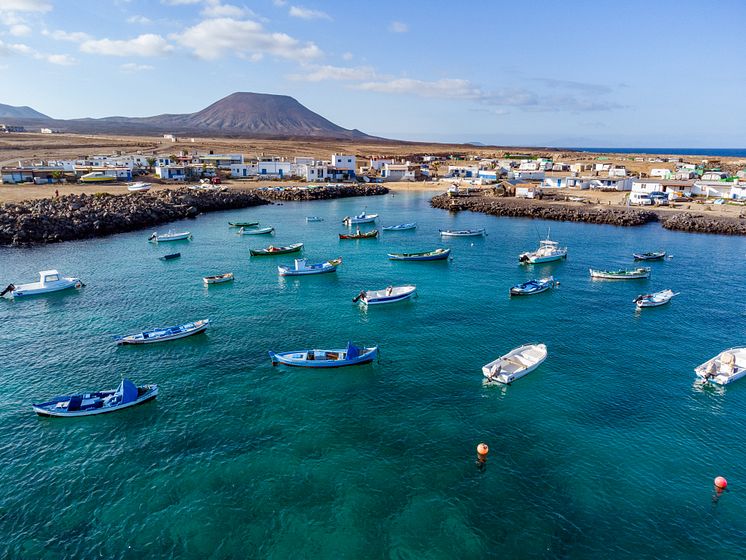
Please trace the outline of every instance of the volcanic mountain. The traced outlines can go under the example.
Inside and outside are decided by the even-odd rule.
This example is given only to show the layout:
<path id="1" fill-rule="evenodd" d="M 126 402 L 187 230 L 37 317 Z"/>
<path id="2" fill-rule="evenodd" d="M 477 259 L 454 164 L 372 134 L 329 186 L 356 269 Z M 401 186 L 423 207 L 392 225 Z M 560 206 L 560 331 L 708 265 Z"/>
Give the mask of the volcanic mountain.
<path id="1" fill-rule="evenodd" d="M 54 120 L 42 115 L 53 127 L 62 131 L 96 133 L 144 134 L 162 133 L 246 137 L 284 138 L 369 139 L 376 139 L 357 130 L 350 130 L 339 126 L 307 108 L 290 96 L 242 92 L 236 92 L 195 113 L 183 114 L 166 114 L 149 117 L 115 117 Z M 19 116 L 12 119 L 15 124 L 24 124 L 30 117 Z M 32 124 L 39 125 L 38 119 Z"/>
<path id="2" fill-rule="evenodd" d="M 0 118 L 5 119 L 44 119 L 49 120 L 49 117 L 27 106 L 23 106 L 17 107 L 0 103 Z"/>

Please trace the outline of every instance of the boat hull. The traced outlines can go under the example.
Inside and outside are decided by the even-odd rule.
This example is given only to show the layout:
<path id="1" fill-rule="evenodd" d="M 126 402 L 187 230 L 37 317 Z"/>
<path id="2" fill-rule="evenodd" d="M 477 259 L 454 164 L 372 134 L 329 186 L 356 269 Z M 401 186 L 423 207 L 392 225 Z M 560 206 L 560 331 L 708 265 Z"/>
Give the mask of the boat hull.
<path id="1" fill-rule="evenodd" d="M 339 239 L 342 240 L 368 239 L 372 239 L 378 237 L 378 230 L 374 230 L 366 233 L 356 234 L 339 234 Z"/>
<path id="2" fill-rule="evenodd" d="M 244 231 L 243 229 L 238 232 L 241 235 L 262 235 L 269 234 L 273 233 L 274 229 L 273 227 L 269 227 L 265 228 L 259 228 L 257 229 Z"/>
<path id="3" fill-rule="evenodd" d="M 155 235 L 151 236 L 149 241 L 158 243 L 178 241 L 186 240 L 190 240 L 192 236 L 190 232 L 182 232 L 184 233 L 172 234 L 165 234 L 161 236 Z"/>
<path id="4" fill-rule="evenodd" d="M 228 222 L 230 228 L 231 227 L 253 227 L 259 225 L 259 222 Z"/>
<path id="5" fill-rule="evenodd" d="M 663 260 L 667 254 L 664 252 L 654 253 L 639 254 L 637 253 L 633 254 L 634 260 L 639 261 L 644 261 Z"/>
<path id="6" fill-rule="evenodd" d="M 537 264 L 558 261 L 568 258 L 566 253 L 564 254 L 555 255 L 549 256 L 545 256 L 535 257 L 530 255 L 526 255 L 524 260 L 522 254 L 521 258 L 521 262 L 528 264 Z"/>
<path id="7" fill-rule="evenodd" d="M 388 232 L 397 231 L 407 231 L 412 230 L 416 228 L 416 222 L 411 224 L 403 224 L 395 226 L 390 226 L 382 227 L 382 231 L 390 231 Z"/>
<path id="8" fill-rule="evenodd" d="M 275 248 L 274 250 L 264 249 L 255 250 L 251 249 L 250 252 L 251 256 L 270 256 L 287 254 L 291 253 L 300 252 L 303 248 L 303 243 L 295 245 L 286 247 Z"/>
<path id="9" fill-rule="evenodd" d="M 431 252 L 427 253 L 411 254 L 388 254 L 388 258 L 391 260 L 402 261 L 429 261 L 444 260 L 448 258 L 450 254 L 450 249 L 448 249 L 439 253 L 435 253 Z"/>
<path id="10" fill-rule="evenodd" d="M 33 410 L 39 417 L 60 418 L 71 418 L 98 415 L 120 411 L 154 400 L 158 394 L 158 389 L 157 385 L 153 385 L 151 389 L 136 400 L 131 402 L 116 406 L 98 408 L 98 409 L 69 412 L 65 411 L 57 411 L 45 408 L 41 405 L 32 405 Z"/>
<path id="11" fill-rule="evenodd" d="M 191 329 L 181 332 L 168 335 L 152 337 L 141 337 L 142 333 L 135 335 L 131 335 L 116 339 L 117 345 L 127 345 L 152 344 L 185 338 L 205 332 L 209 325 L 209 320 L 204 320 L 198 325 Z M 149 332 L 158 332 L 157 330 Z"/>
<path id="12" fill-rule="evenodd" d="M 229 273 L 229 274 L 216 277 L 203 277 L 203 281 L 206 285 L 219 284 L 234 281 L 234 277 L 233 273 Z"/>
<path id="13" fill-rule="evenodd" d="M 480 237 L 486 235 L 486 230 L 481 229 L 479 230 L 467 230 L 461 231 L 443 230 L 439 230 L 441 237 Z"/>
<path id="14" fill-rule="evenodd" d="M 40 286 L 38 283 L 15 286 L 17 287 L 8 293 L 11 298 L 19 298 L 35 296 L 58 292 L 70 289 L 82 287 L 82 282 L 76 278 L 66 278 L 62 281 L 54 282 L 54 285 L 50 285 Z"/>
<path id="15" fill-rule="evenodd" d="M 302 356 L 306 355 L 308 351 L 299 351 L 276 353 L 270 351 L 269 353 L 273 366 L 280 364 L 294 367 L 317 368 L 334 368 L 360 365 L 371 362 L 376 358 L 378 351 L 378 347 L 374 347 L 357 357 L 349 360 L 345 359 L 341 360 L 312 360 L 302 359 Z M 323 352 L 340 353 L 344 353 L 346 349 L 340 349 L 336 350 L 327 350 Z"/>
<path id="16" fill-rule="evenodd" d="M 359 299 L 361 305 L 366 306 L 388 304 L 396 303 L 410 299 L 416 292 L 416 286 L 403 286 L 399 293 L 388 295 L 386 295 L 386 290 L 367 291 L 365 296 Z"/>
<path id="17" fill-rule="evenodd" d="M 627 280 L 646 279 L 650 277 L 650 268 L 643 271 L 628 274 L 617 272 L 597 271 L 599 270 L 589 269 L 591 278 L 595 279 L 616 280 Z"/>
<path id="18" fill-rule="evenodd" d="M 722 385 L 726 385 L 734 382 L 746 376 L 746 348 L 731 348 L 722 352 L 694 369 L 696 375 L 704 382 Z M 727 353 L 734 355 L 733 372 L 722 372 L 723 363 L 722 356 Z M 707 373 L 712 364 L 714 364 L 715 372 L 711 375 Z"/>
<path id="19" fill-rule="evenodd" d="M 505 384 L 509 384 L 527 375 L 536 369 L 545 361 L 548 354 L 545 344 L 529 344 L 513 349 L 507 354 L 483 366 L 482 371 L 484 376 L 490 381 L 494 381 Z M 523 360 L 520 363 L 522 367 L 518 368 L 511 366 L 511 360 L 521 356 L 527 352 L 532 352 L 533 356 L 530 362 Z M 492 368 L 498 364 L 505 370 L 495 375 Z"/>

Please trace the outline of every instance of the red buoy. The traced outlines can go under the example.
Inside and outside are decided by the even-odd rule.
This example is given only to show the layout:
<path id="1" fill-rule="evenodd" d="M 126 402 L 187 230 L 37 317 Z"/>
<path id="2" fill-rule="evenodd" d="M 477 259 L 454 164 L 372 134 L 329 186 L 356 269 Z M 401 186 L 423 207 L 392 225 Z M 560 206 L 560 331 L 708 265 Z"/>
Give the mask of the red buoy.
<path id="1" fill-rule="evenodd" d="M 719 476 L 714 479 L 714 484 L 716 488 L 721 489 L 721 490 L 726 488 L 728 483 L 726 479 L 721 476 Z"/>

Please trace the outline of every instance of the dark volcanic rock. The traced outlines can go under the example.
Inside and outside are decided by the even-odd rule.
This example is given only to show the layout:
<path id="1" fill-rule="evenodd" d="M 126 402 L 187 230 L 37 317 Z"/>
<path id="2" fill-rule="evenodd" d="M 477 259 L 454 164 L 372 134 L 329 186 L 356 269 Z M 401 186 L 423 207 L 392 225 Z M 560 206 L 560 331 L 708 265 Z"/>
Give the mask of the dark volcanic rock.
<path id="1" fill-rule="evenodd" d="M 746 221 L 742 218 L 738 219 L 721 217 L 708 217 L 704 215 L 686 212 L 674 215 L 664 220 L 662 224 L 664 228 L 674 230 L 702 233 L 712 233 L 732 235 L 746 235 Z"/>
<path id="2" fill-rule="evenodd" d="M 257 193 L 260 197 L 272 200 L 287 201 L 320 200 L 361 196 L 366 196 L 383 195 L 388 193 L 389 189 L 380 185 L 346 185 L 336 186 L 322 186 L 307 188 L 289 187 L 267 188 L 257 189 Z"/>

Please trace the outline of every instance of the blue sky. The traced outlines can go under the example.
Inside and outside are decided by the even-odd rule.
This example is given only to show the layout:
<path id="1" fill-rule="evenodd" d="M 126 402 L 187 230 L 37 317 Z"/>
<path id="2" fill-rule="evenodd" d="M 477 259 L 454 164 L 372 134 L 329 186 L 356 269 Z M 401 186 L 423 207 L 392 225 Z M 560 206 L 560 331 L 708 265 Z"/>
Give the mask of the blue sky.
<path id="1" fill-rule="evenodd" d="M 746 75 L 743 70 L 746 38 L 739 27 L 746 17 L 744 0 L 599 2 L 588 0 L 505 2 L 389 1 L 365 2 L 305 0 L 0 0 L 0 103 L 29 106 L 56 118 L 121 115 L 136 116 L 196 111 L 235 91 L 287 94 L 336 123 L 370 133 L 400 139 L 559 146 L 700 147 L 746 147 Z"/>

